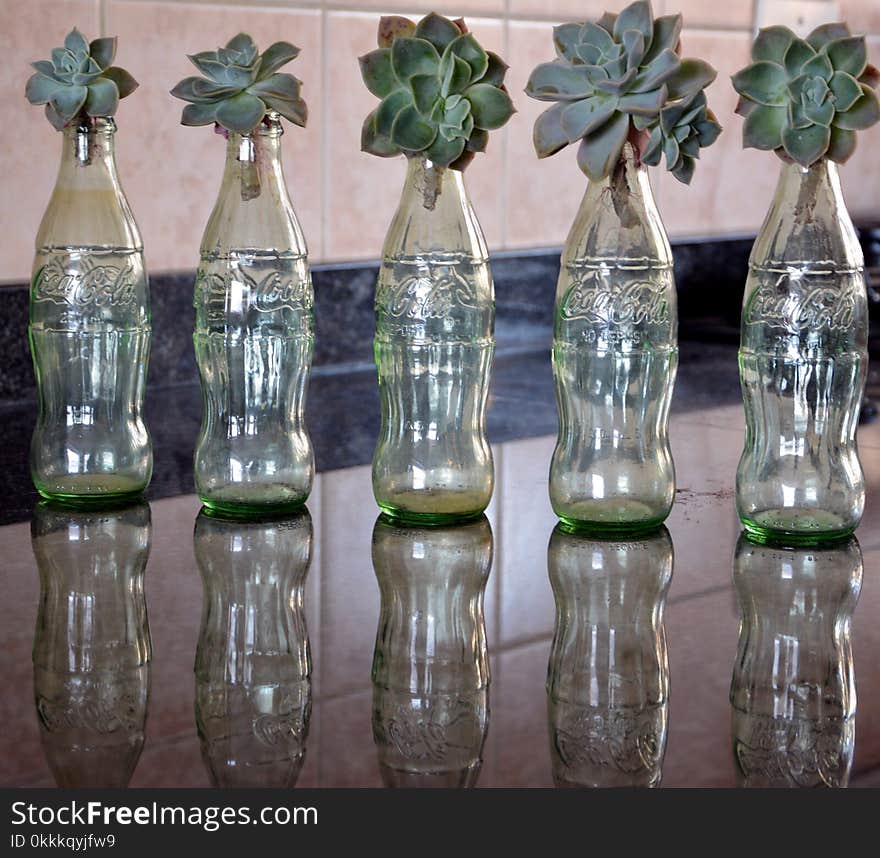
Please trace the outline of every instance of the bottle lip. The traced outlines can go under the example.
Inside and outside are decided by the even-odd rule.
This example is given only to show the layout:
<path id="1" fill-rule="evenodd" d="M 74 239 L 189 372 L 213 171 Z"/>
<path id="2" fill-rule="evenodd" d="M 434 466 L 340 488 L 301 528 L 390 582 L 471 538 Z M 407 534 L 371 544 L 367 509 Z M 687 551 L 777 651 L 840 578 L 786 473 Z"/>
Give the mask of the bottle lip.
<path id="1" fill-rule="evenodd" d="M 82 134 L 88 134 L 105 133 L 112 134 L 118 129 L 114 117 L 85 117 L 64 127 L 64 133 L 70 135 L 78 136 Z"/>

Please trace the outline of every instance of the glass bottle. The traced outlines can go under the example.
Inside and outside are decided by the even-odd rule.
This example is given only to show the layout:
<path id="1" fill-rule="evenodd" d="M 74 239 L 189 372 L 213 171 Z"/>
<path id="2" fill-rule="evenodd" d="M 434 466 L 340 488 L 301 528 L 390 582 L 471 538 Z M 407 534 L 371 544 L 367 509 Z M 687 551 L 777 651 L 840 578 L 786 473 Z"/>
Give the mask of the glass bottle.
<path id="1" fill-rule="evenodd" d="M 490 502 L 494 478 L 492 454 L 487 440 L 485 415 L 494 344 L 494 292 L 485 240 L 465 189 L 462 171 L 436 167 L 423 157 L 410 157 L 401 200 L 386 238 L 375 298 L 376 318 L 375 353 L 382 407 L 381 431 L 373 462 L 373 489 L 378 504 L 387 515 L 414 523 L 449 523 L 479 516 Z"/>
<path id="2" fill-rule="evenodd" d="M 744 532 L 737 545 L 734 562 L 734 575 L 741 615 L 738 649 L 731 685 L 733 751 L 742 786 L 763 787 L 846 787 L 854 754 L 856 697 L 850 628 L 861 585 L 863 566 L 861 550 L 855 538 L 822 547 L 780 547 L 753 543 Z"/>
<path id="3" fill-rule="evenodd" d="M 489 723 L 489 666 L 482 598 L 492 562 L 492 532 L 487 518 L 454 527 L 401 527 L 381 515 L 373 531 L 372 559 L 381 594 L 381 609 L 372 667 L 373 697 L 373 731 L 383 783 L 389 787 L 436 787 L 459 788 L 475 786 L 482 766 L 482 750 Z"/>
<path id="4" fill-rule="evenodd" d="M 667 732 L 669 673 L 664 617 L 666 598 L 673 571 L 673 543 L 665 527 L 654 534 L 625 542 L 600 539 L 571 531 L 558 523 L 548 545 L 548 568 L 556 604 L 556 624 L 548 670 L 547 689 L 553 775 L 556 787 L 652 787 L 659 786 Z"/>
<path id="5" fill-rule="evenodd" d="M 311 710 L 311 655 L 303 605 L 303 589 L 311 560 L 313 536 L 312 520 L 306 508 L 296 516 L 269 520 L 237 521 L 224 519 L 206 508 L 201 511 L 195 525 L 194 548 L 204 587 L 202 618 L 195 663 L 196 691 L 195 712 L 203 759 L 214 787 L 293 788 L 304 763 Z"/>
<path id="6" fill-rule="evenodd" d="M 674 500 L 675 478 L 667 431 L 669 408 L 678 362 L 676 297 L 670 245 L 654 201 L 646 168 L 639 164 L 629 142 L 617 167 L 603 182 L 590 182 L 564 248 L 556 296 L 553 349 L 553 364 L 560 429 L 550 468 L 550 499 L 555 513 L 569 525 L 609 533 L 655 528 L 667 518 Z"/>
<path id="7" fill-rule="evenodd" d="M 197 493 L 206 506 L 231 513 L 257 515 L 290 511 L 302 506 L 310 492 L 314 475 L 313 449 L 304 424 L 305 397 L 313 347 L 314 301 L 305 240 L 289 198 L 281 165 L 281 122 L 271 113 L 252 134 L 228 134 L 226 162 L 220 193 L 203 235 L 195 289 L 196 318 L 194 340 L 203 393 L 203 421 L 195 452 L 195 478 Z"/>
<path id="8" fill-rule="evenodd" d="M 151 335 L 149 293 L 141 236 L 118 178 L 114 151 L 116 126 L 112 118 L 100 118 L 64 128 L 61 161 L 55 188 L 38 231 L 30 294 L 29 333 L 39 400 L 39 414 L 31 445 L 31 475 L 42 497 L 77 503 L 123 502 L 140 494 L 148 485 L 152 471 L 152 448 L 142 411 Z"/>
<path id="9" fill-rule="evenodd" d="M 867 367 L 867 304 L 862 252 L 843 199 L 836 165 L 824 159 L 808 168 L 793 164 L 783 166 L 773 202 L 752 251 L 743 307 L 739 361 L 747 427 L 744 451 L 737 470 L 736 498 L 739 515 L 746 529 L 756 538 L 808 543 L 845 536 L 858 526 L 864 507 L 864 481 L 857 453 L 855 435 Z"/>
<path id="10" fill-rule="evenodd" d="M 107 511 L 77 511 L 43 502 L 36 507 L 31 527 L 32 545 L 40 577 L 40 597 L 33 649 L 33 674 L 35 703 L 44 753 L 58 787 L 127 787 L 143 749 L 150 685 L 151 644 L 143 582 L 151 541 L 150 507 L 144 502 Z"/>

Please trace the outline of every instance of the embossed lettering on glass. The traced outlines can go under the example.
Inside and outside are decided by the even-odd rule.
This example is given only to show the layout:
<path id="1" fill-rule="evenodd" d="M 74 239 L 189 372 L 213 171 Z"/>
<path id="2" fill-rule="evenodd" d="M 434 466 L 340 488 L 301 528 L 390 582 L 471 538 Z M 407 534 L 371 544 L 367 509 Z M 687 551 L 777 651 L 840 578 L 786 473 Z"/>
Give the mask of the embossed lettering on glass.
<path id="1" fill-rule="evenodd" d="M 75 511 L 43 502 L 36 508 L 32 522 L 32 545 L 40 576 L 40 600 L 33 647 L 34 694 L 42 747 L 58 787 L 126 787 L 131 779 L 143 747 L 150 686 L 151 645 L 143 583 L 151 539 L 150 509 L 146 503 L 105 511 Z"/>
<path id="2" fill-rule="evenodd" d="M 665 527 L 651 536 L 624 542 L 593 538 L 571 531 L 560 522 L 552 533 L 548 550 L 548 568 L 556 604 L 556 621 L 547 679 L 548 713 L 553 776 L 556 787 L 658 787 L 666 742 L 669 674 L 664 617 L 666 597 L 673 573 L 673 543 Z"/>
<path id="3" fill-rule="evenodd" d="M 482 764 L 482 750 L 489 723 L 489 666 L 482 599 L 492 560 L 492 532 L 487 518 L 455 527 L 401 527 L 382 515 L 376 523 L 373 534 L 372 558 L 381 593 L 381 609 L 373 660 L 373 731 L 383 783 L 389 787 L 475 787 Z"/>
<path id="4" fill-rule="evenodd" d="M 281 161 L 281 125 L 276 114 L 271 113 L 251 133 L 228 133 L 226 164 L 220 192 L 203 237 L 195 290 L 196 324 L 194 342 L 203 391 L 203 422 L 195 453 L 195 478 L 198 495 L 207 506 L 228 512 L 259 515 L 269 511 L 294 510 L 308 498 L 314 475 L 313 449 L 304 424 L 304 404 L 314 338 L 313 293 L 305 240 L 286 188 Z"/>
<path id="5" fill-rule="evenodd" d="M 783 165 L 774 200 L 753 248 L 744 298 L 739 361 L 747 427 L 744 451 L 737 470 L 736 495 L 738 513 L 746 529 L 756 538 L 808 543 L 846 536 L 858 526 L 864 509 L 865 490 L 855 437 L 867 366 L 867 304 L 862 251 L 844 203 L 836 164 L 823 159 L 806 168 L 796 164 Z"/>
<path id="6" fill-rule="evenodd" d="M 115 122 L 110 117 L 80 120 L 64 128 L 61 163 L 55 188 L 37 234 L 31 290 L 29 335 L 39 397 L 39 414 L 31 445 L 31 471 L 34 484 L 43 497 L 78 503 L 105 503 L 134 498 L 146 488 L 152 473 L 152 447 L 141 413 L 151 333 L 148 283 L 140 233 L 118 179 L 114 150 Z"/>
<path id="7" fill-rule="evenodd" d="M 676 297 L 670 246 L 653 198 L 646 168 L 637 164 L 632 147 L 626 143 L 621 161 L 606 179 L 590 182 L 564 248 L 557 290 L 553 347 L 553 365 L 559 416 L 559 434 L 550 469 L 550 495 L 554 511 L 567 525 L 608 533 L 654 528 L 668 516 L 674 499 L 675 477 L 667 431 L 669 407 L 678 361 Z"/>
<path id="8" fill-rule="evenodd" d="M 861 585 L 863 568 L 861 550 L 855 538 L 831 546 L 787 548 L 754 543 L 743 533 L 735 550 L 734 575 L 741 615 L 738 650 L 731 685 L 733 751 L 742 786 L 763 787 L 846 787 L 854 755 L 856 698 L 850 628 Z"/>
<path id="9" fill-rule="evenodd" d="M 385 242 L 375 298 L 376 318 L 375 354 L 382 406 L 381 432 L 373 461 L 373 488 L 378 505 L 390 516 L 419 523 L 445 523 L 479 516 L 491 500 L 494 478 L 492 454 L 487 440 L 485 417 L 491 364 L 494 351 L 494 294 L 485 239 L 468 198 L 461 170 L 438 167 L 422 156 L 408 158 L 408 172 L 401 200 Z"/>
<path id="10" fill-rule="evenodd" d="M 227 520 L 203 509 L 195 523 L 194 548 L 204 587 L 202 618 L 195 664 L 196 690 L 195 712 L 203 759 L 214 787 L 283 788 L 294 787 L 304 762 L 311 710 L 311 657 L 303 603 L 303 590 L 311 559 L 313 532 L 311 518 L 306 509 L 294 517 L 247 521 Z"/>

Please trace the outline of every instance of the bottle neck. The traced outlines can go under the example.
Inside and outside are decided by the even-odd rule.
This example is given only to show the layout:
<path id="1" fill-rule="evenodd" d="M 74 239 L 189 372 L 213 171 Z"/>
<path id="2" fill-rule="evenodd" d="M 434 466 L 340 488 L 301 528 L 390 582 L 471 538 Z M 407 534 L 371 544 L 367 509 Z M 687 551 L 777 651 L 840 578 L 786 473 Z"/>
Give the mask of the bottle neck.
<path id="1" fill-rule="evenodd" d="M 242 202 L 248 202 L 266 194 L 287 196 L 281 158 L 281 137 L 283 130 L 278 119 L 270 119 L 248 134 L 229 133 L 227 141 L 226 161 L 223 179 L 223 189 L 233 197 L 237 195 Z"/>
<path id="2" fill-rule="evenodd" d="M 90 124 L 80 124 L 67 127 L 63 132 L 63 145 L 58 180 L 58 184 L 69 188 L 76 187 L 99 189 L 102 185 L 114 189 L 118 182 L 115 154 L 115 140 L 116 126 L 113 118 L 97 118 Z"/>
<path id="3" fill-rule="evenodd" d="M 632 145 L 626 142 L 620 161 L 608 176 L 597 182 L 590 182 L 567 240 L 563 256 L 564 261 L 574 261 L 588 258 L 664 265 L 671 264 L 671 249 L 654 198 L 647 170 L 640 162 Z"/>
<path id="4" fill-rule="evenodd" d="M 388 257 L 398 255 L 417 255 L 429 253 L 467 254 L 481 261 L 488 259 L 488 251 L 483 233 L 467 194 L 462 171 L 437 166 L 424 157 L 413 156 L 408 158 L 407 174 L 400 202 L 386 240 L 384 256 Z"/>

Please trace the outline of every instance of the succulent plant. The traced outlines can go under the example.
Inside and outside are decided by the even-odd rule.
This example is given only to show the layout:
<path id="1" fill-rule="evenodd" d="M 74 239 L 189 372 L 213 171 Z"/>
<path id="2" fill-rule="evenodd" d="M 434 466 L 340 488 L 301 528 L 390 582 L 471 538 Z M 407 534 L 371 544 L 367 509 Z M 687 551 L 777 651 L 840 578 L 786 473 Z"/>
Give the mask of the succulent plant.
<path id="1" fill-rule="evenodd" d="M 488 132 L 505 124 L 515 110 L 503 83 L 507 66 L 497 55 L 482 48 L 461 19 L 455 22 L 432 12 L 417 23 L 395 15 L 380 19 L 378 38 L 379 48 L 359 58 L 363 80 L 367 88 L 382 101 L 366 118 L 362 132 L 362 150 L 383 157 L 421 153 L 439 167 L 464 168 L 477 152 L 484 152 L 488 142 Z"/>
<path id="2" fill-rule="evenodd" d="M 567 23 L 554 28 L 554 43 L 558 58 L 535 67 L 526 86 L 526 93 L 537 100 L 557 102 L 537 119 L 534 130 L 534 145 L 539 158 L 547 157 L 580 140 L 578 163 L 585 174 L 594 181 L 608 176 L 620 158 L 626 139 L 636 142 L 644 131 L 651 141 L 648 151 L 653 156 L 661 149 L 667 153 L 667 166 L 680 181 L 690 182 L 699 150 L 714 141 L 721 129 L 705 102 L 697 97 L 716 78 L 716 72 L 705 60 L 680 58 L 681 14 L 654 19 L 650 0 L 636 0 L 616 15 L 605 13 L 597 22 Z M 674 130 L 666 132 L 660 119 L 665 109 L 669 126 Z M 690 116 L 701 102 L 702 111 Z M 687 117 L 688 126 L 679 125 Z"/>
<path id="3" fill-rule="evenodd" d="M 784 159 L 794 161 L 806 167 L 824 157 L 842 163 L 850 157 L 856 146 L 856 133 L 880 120 L 880 106 L 875 89 L 880 81 L 880 73 L 868 64 L 865 36 L 853 36 L 845 22 L 821 25 L 802 40 L 787 27 L 775 26 L 760 30 L 752 47 L 752 64 L 732 76 L 732 83 L 741 97 L 736 112 L 745 117 L 743 132 L 744 146 L 774 151 Z"/>
<path id="4" fill-rule="evenodd" d="M 183 109 L 181 125 L 196 126 L 215 123 L 228 131 L 245 134 L 254 130 L 269 112 L 276 112 L 298 126 L 306 126 L 307 108 L 301 96 L 301 82 L 291 74 L 276 72 L 279 68 L 297 57 L 300 49 L 287 42 L 279 41 L 260 54 L 254 41 L 248 34 L 238 33 L 225 47 L 192 55 L 188 58 L 205 77 L 186 77 L 175 86 L 170 94 L 190 103 Z"/>
<path id="5" fill-rule="evenodd" d="M 116 53 L 117 37 L 100 38 L 89 42 L 75 27 L 66 37 L 63 46 L 52 49 L 51 59 L 31 63 L 36 72 L 27 81 L 25 94 L 30 104 L 45 105 L 45 116 L 57 130 L 92 117 L 109 117 L 115 115 L 120 99 L 132 93 L 139 85 L 125 69 L 112 65 Z"/>

